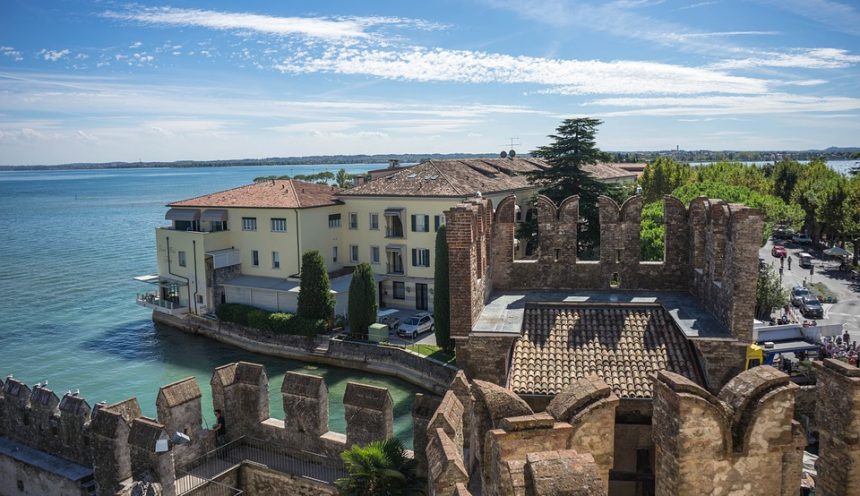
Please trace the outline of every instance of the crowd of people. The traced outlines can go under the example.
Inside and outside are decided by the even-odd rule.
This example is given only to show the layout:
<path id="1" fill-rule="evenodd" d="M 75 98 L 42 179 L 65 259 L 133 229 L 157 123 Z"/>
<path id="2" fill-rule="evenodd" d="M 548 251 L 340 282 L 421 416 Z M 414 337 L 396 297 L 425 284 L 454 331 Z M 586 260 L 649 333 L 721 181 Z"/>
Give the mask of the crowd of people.
<path id="1" fill-rule="evenodd" d="M 847 331 L 844 331 L 842 336 L 830 337 L 823 337 L 820 355 L 821 359 L 828 358 L 833 358 L 845 361 L 852 365 L 857 366 L 860 358 L 860 348 L 855 340 L 852 342 Z"/>

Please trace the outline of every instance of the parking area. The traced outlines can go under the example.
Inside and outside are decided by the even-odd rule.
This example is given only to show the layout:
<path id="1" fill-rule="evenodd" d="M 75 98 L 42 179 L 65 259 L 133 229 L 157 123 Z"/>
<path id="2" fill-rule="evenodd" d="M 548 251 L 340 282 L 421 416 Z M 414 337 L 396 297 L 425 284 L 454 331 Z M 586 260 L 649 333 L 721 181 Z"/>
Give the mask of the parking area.
<path id="1" fill-rule="evenodd" d="M 431 331 L 424 332 L 418 335 L 414 340 L 409 337 L 405 337 L 398 336 L 394 330 L 390 330 L 389 335 L 389 341 L 393 344 L 399 344 L 403 345 L 412 344 L 419 344 L 436 345 L 435 333 Z M 380 309 L 380 312 L 388 310 L 396 310 L 394 317 L 398 318 L 401 324 L 405 322 L 412 317 L 429 311 L 424 310 L 410 309 L 403 309 L 387 307 L 384 309 Z"/>
<path id="2" fill-rule="evenodd" d="M 786 257 L 782 272 L 782 284 L 789 292 L 793 287 L 802 286 L 808 283 L 823 283 L 838 299 L 836 303 L 823 303 L 824 318 L 816 319 L 821 325 L 836 324 L 843 324 L 853 340 L 860 341 L 860 279 L 856 279 L 850 271 L 841 270 L 839 259 L 825 255 L 810 244 L 795 243 L 790 240 L 771 240 L 760 249 L 760 257 L 779 274 L 780 258 L 774 256 L 773 245 L 781 245 L 785 247 Z M 800 256 L 803 252 L 809 254 L 812 268 L 800 266 Z M 797 311 L 797 318 L 803 319 Z M 788 262 L 789 258 L 791 262 L 790 267 Z M 797 310 L 797 306 L 791 308 Z"/>

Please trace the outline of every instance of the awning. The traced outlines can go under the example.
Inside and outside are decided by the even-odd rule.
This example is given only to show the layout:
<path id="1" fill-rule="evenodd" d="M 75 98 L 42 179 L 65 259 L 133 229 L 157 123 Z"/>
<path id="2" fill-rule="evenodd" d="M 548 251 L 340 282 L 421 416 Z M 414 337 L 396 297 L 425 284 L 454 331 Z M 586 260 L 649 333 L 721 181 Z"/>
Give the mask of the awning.
<path id="1" fill-rule="evenodd" d="M 149 274 L 151 275 L 135 276 L 134 280 L 145 283 L 154 284 L 158 284 L 159 278 L 158 274 Z"/>
<path id="2" fill-rule="evenodd" d="M 208 209 L 203 211 L 202 215 L 200 216 L 200 220 L 204 221 L 215 222 L 223 222 L 228 220 L 228 211 L 225 209 Z"/>
<path id="3" fill-rule="evenodd" d="M 194 221 L 199 220 L 200 216 L 200 211 L 195 209 L 184 209 L 172 208 L 168 210 L 164 218 L 168 220 L 181 221 Z"/>
<path id="4" fill-rule="evenodd" d="M 405 249 L 405 245 L 395 244 L 388 244 L 390 245 L 386 245 L 385 250 L 387 252 L 398 252 L 403 253 Z"/>
<path id="5" fill-rule="evenodd" d="M 386 208 L 384 212 L 384 216 L 401 216 L 403 212 L 404 208 Z"/>
<path id="6" fill-rule="evenodd" d="M 152 275 L 135 276 L 134 280 L 145 283 L 154 284 L 175 284 L 184 286 L 188 284 L 188 282 L 182 279 L 166 275 L 150 274 Z"/>

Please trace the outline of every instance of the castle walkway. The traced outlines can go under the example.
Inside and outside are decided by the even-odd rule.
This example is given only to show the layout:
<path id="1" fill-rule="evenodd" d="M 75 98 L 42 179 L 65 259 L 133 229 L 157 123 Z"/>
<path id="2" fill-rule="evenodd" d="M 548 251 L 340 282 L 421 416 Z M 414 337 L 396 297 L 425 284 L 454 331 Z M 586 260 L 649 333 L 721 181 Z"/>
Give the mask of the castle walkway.
<path id="1" fill-rule="evenodd" d="M 230 496 L 238 496 L 241 491 L 218 482 L 225 474 L 238 468 L 244 463 L 252 463 L 270 470 L 333 487 L 336 480 L 347 475 L 345 470 L 331 459 L 319 454 L 306 451 L 290 451 L 277 449 L 269 443 L 246 437 L 242 437 L 213 450 L 187 465 L 177 469 L 176 490 L 177 495 L 190 494 L 206 494 Z"/>

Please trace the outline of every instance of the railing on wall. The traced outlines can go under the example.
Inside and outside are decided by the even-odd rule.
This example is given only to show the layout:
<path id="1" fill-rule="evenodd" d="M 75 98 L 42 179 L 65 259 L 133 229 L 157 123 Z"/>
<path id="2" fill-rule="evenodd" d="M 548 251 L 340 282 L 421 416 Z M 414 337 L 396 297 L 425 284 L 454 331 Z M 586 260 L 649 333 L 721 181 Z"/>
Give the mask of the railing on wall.
<path id="1" fill-rule="evenodd" d="M 333 486 L 336 480 L 347 475 L 340 460 L 307 451 L 281 449 L 261 440 L 245 437 L 241 437 L 215 449 L 192 461 L 177 471 L 176 495 L 198 495 L 197 491 L 212 483 L 219 484 L 213 479 L 245 462 L 253 462 L 266 467 L 271 470 L 307 479 L 318 483 Z M 200 494 L 218 496 L 229 496 L 237 493 L 205 492 Z M 221 490 L 213 487 L 213 491 Z"/>

